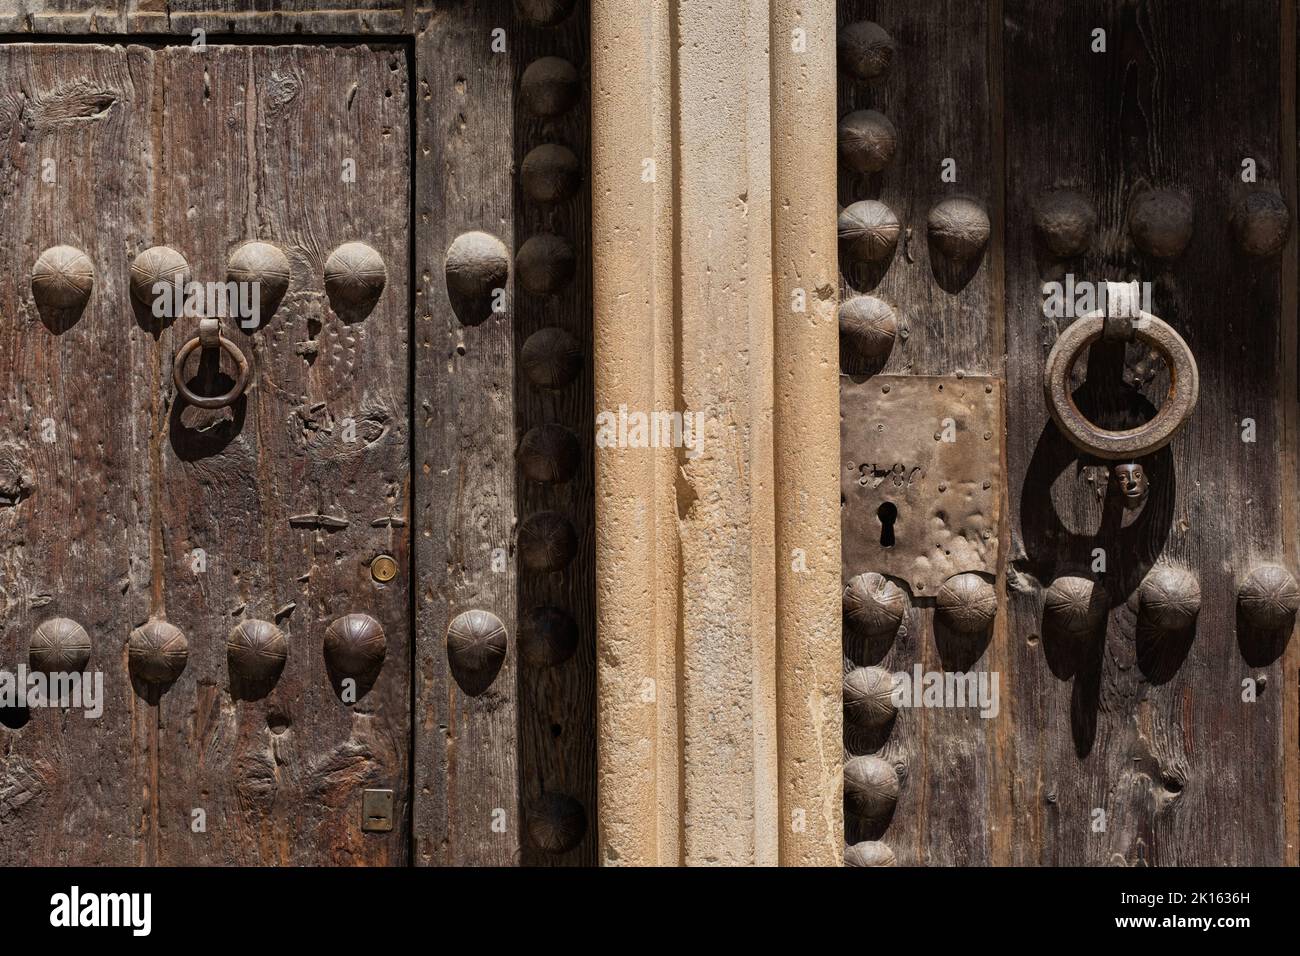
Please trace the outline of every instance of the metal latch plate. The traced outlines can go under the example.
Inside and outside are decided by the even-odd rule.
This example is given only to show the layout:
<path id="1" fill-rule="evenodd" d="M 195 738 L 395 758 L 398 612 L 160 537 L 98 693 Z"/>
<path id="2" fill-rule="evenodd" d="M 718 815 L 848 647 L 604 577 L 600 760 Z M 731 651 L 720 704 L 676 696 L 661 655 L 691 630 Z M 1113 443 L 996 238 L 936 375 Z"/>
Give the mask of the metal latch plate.
<path id="1" fill-rule="evenodd" d="M 393 791 L 389 789 L 366 789 L 363 793 L 363 815 L 362 830 L 370 832 L 385 832 L 393 830 Z"/>
<path id="2" fill-rule="evenodd" d="M 842 561 L 845 579 L 870 570 L 902 580 L 917 597 L 933 597 L 948 577 L 966 571 L 997 572 L 1002 493 L 1002 381 L 991 377 L 902 376 L 875 375 L 861 384 L 844 381 L 841 390 Z"/>

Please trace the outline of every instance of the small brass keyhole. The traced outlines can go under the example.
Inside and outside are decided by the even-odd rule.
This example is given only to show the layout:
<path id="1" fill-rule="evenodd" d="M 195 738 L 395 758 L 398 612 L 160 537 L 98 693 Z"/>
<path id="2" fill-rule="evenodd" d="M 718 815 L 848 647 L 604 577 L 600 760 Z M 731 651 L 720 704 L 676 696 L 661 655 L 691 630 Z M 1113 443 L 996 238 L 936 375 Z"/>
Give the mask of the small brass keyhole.
<path id="1" fill-rule="evenodd" d="M 394 579 L 397 573 L 397 563 L 390 555 L 379 555 L 372 560 L 370 567 L 373 579 L 384 584 Z"/>
<path id="2" fill-rule="evenodd" d="M 886 501 L 879 506 L 877 513 L 881 526 L 880 545 L 887 548 L 893 547 L 895 543 L 894 525 L 898 515 L 898 508 L 894 503 Z"/>

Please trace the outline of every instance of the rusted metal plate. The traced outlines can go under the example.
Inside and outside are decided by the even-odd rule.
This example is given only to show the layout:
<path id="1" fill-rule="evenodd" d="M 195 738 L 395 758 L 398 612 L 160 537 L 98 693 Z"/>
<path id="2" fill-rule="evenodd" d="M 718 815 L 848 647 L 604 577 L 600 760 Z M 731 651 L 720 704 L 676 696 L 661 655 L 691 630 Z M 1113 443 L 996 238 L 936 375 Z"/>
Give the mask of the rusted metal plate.
<path id="1" fill-rule="evenodd" d="M 842 556 L 846 578 L 870 570 L 906 581 L 915 597 L 933 596 L 948 576 L 966 571 L 996 572 L 1002 487 L 1001 381 L 987 377 L 896 376 L 876 375 L 859 385 L 845 385 L 841 392 L 841 430 Z"/>

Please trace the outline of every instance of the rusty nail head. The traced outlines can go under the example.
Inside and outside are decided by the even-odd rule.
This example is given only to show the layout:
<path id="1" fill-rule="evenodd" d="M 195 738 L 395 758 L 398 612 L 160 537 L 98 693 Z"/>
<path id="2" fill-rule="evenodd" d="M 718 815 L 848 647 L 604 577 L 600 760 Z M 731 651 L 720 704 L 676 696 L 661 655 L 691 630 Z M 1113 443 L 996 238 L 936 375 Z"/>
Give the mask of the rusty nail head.
<path id="1" fill-rule="evenodd" d="M 372 577 L 377 581 L 383 583 L 393 580 L 397 573 L 397 563 L 390 555 L 382 554 L 373 559 L 370 566 Z"/>

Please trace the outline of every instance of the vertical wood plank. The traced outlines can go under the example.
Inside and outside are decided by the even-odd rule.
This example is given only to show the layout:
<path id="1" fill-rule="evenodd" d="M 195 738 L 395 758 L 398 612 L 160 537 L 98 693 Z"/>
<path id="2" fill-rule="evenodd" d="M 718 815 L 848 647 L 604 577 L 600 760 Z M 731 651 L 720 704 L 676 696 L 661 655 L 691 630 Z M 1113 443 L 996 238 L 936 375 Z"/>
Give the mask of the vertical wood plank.
<path id="1" fill-rule="evenodd" d="M 40 707 L 0 712 L 0 859 L 9 865 L 43 864 L 112 865 L 147 864 L 156 861 L 157 710 L 135 697 L 126 678 L 126 636 L 148 611 L 151 587 L 149 447 L 158 437 L 145 393 L 155 345 L 126 310 L 128 251 L 149 236 L 154 178 L 149 120 L 154 88 L 151 51 L 137 47 L 12 45 L 0 62 L 0 262 L 0 473 L 0 668 L 13 673 L 26 664 L 33 629 L 48 618 L 68 617 L 87 629 L 92 647 L 86 677 L 102 679 L 102 715 L 89 720 L 80 709 Z M 33 266 L 43 250 L 62 243 L 82 249 L 94 268 L 94 288 L 79 316 L 39 311 L 29 287 Z"/>
<path id="2" fill-rule="evenodd" d="M 839 117 L 870 108 L 885 114 L 898 134 L 893 160 L 879 173 L 856 173 L 840 164 L 839 206 L 874 198 L 889 207 L 901 227 L 897 248 L 887 265 L 874 271 L 852 266 L 841 250 L 841 303 L 860 293 L 876 296 L 893 307 L 900 331 L 880 372 L 922 375 L 997 374 L 1000 368 L 1000 307 L 995 298 L 1000 262 L 997 231 L 981 254 L 958 270 L 933 252 L 927 238 L 929 211 L 942 200 L 961 198 L 976 202 L 994 223 L 1000 222 L 995 181 L 1000 173 L 995 166 L 986 4 L 948 0 L 920 5 L 892 0 L 845 0 L 838 4 L 838 28 L 860 21 L 874 21 L 894 39 L 896 50 L 888 74 L 871 83 L 855 81 L 842 71 L 839 80 Z M 982 719 L 975 708 L 902 708 L 878 753 L 899 771 L 900 791 L 893 817 L 879 839 L 890 847 L 901 865 L 978 865 L 992 863 L 991 761 L 999 722 L 1010 720 L 1005 711 L 994 720 Z M 893 643 L 867 658 L 845 653 L 845 671 L 867 665 L 910 674 L 918 663 L 924 672 L 987 671 L 996 668 L 995 635 L 974 645 L 935 631 L 933 596 L 911 594 L 905 617 Z M 869 376 L 842 374 L 840 392 L 874 387 Z M 851 844 L 874 835 L 846 820 L 846 836 Z M 877 569 L 845 566 L 844 581 Z M 955 182 L 941 177 L 948 159 L 954 163 Z M 855 743 L 845 750 L 846 760 L 867 752 Z"/>
<path id="3" fill-rule="evenodd" d="M 1291 545 L 1284 554 L 1292 567 L 1300 567 L 1300 425 L 1300 301 L 1300 269 L 1298 265 L 1296 232 L 1293 227 L 1281 255 L 1281 355 L 1283 359 L 1282 416 L 1285 423 L 1282 468 L 1282 538 Z M 1283 659 L 1283 688 L 1282 725 L 1285 744 L 1283 804 L 1287 866 L 1300 865 L 1300 641 L 1290 640 Z M 1296 180 L 1300 176 L 1297 119 L 1297 58 L 1300 54 L 1295 0 L 1280 0 L 1280 53 L 1281 175 L 1283 196 L 1294 217 L 1300 198 Z"/>
<path id="4" fill-rule="evenodd" d="M 420 24 L 416 37 L 416 299 L 415 416 L 416 612 L 414 857 L 417 864 L 518 864 L 521 851 L 517 754 L 516 559 L 513 544 L 516 523 L 514 457 L 514 275 L 498 279 L 486 258 L 480 271 L 466 269 L 505 293 L 506 311 L 455 310 L 449 296 L 445 263 L 451 244 L 468 232 L 488 232 L 508 251 L 514 246 L 512 171 L 512 64 L 517 53 L 509 2 L 497 0 L 433 14 Z M 459 613 L 475 609 L 492 612 L 510 635 L 501 667 L 488 689 L 476 698 L 462 692 L 449 670 L 446 639 L 448 623 Z M 507 28 L 505 52 L 492 52 L 492 29 Z"/>
<path id="5" fill-rule="evenodd" d="M 589 6 L 582 0 L 559 22 L 548 27 L 529 19 L 527 3 L 515 11 L 514 192 L 517 253 L 526 257 L 528 244 L 553 235 L 571 246 L 574 263 L 572 277 L 551 294 L 538 295 L 519 287 L 515 301 L 515 340 L 517 363 L 530 338 L 545 329 L 563 329 L 578 344 L 582 370 L 562 388 L 541 387 L 523 372 L 515 375 L 517 496 L 521 523 L 546 511 L 564 516 L 577 538 L 577 552 L 561 571 L 521 573 L 518 586 L 518 626 L 523 641 L 549 627 L 573 629 L 576 647 L 543 659 L 521 657 L 519 675 L 519 751 L 521 790 L 526 830 L 522 861 L 529 865 L 595 865 L 596 857 L 595 622 L 593 497 L 592 316 L 590 235 Z M 554 115 L 539 115 L 522 89 L 549 56 L 571 65 L 577 77 L 574 102 Z M 536 480 L 553 474 L 562 480 Z"/>
<path id="6" fill-rule="evenodd" d="M 265 863 L 402 864 L 408 857 L 410 674 L 408 571 L 408 127 L 406 58 L 402 48 L 210 47 L 200 54 L 180 46 L 160 50 L 159 167 L 167 183 L 159 198 L 158 239 L 182 251 L 199 281 L 224 281 L 231 255 L 249 239 L 274 243 L 290 262 L 289 292 L 251 334 L 232 318 L 222 329 L 245 353 L 254 372 L 251 387 L 230 409 L 208 411 L 187 405 L 171 386 L 171 356 L 198 331 L 194 318 L 180 318 L 162 333 L 161 393 L 167 424 L 157 498 L 165 587 L 155 611 L 187 634 L 190 655 L 182 677 L 161 698 L 161 860 L 171 863 Z M 326 666 L 324 631 L 337 617 L 365 612 L 382 624 L 387 645 L 382 667 L 350 696 Z M 352 240 L 370 244 L 388 271 L 383 292 L 369 313 L 339 315 L 324 291 L 324 266 L 333 249 Z M 252 685 L 231 668 L 225 646 L 231 629 L 245 619 L 273 622 L 289 643 L 285 668 L 271 687 Z M 362 793 L 365 788 L 394 790 L 393 831 L 362 832 Z M 384 585 L 372 580 L 369 563 L 380 553 L 395 557 L 399 576 Z M 196 362 L 196 388 L 219 393 L 231 381 Z M 206 831 L 190 826 L 195 809 L 206 812 Z M 206 553 L 206 571 L 194 572 L 195 548 Z M 355 182 L 344 179 L 346 161 L 355 163 Z"/>

